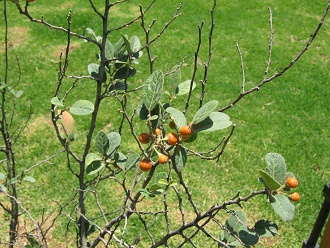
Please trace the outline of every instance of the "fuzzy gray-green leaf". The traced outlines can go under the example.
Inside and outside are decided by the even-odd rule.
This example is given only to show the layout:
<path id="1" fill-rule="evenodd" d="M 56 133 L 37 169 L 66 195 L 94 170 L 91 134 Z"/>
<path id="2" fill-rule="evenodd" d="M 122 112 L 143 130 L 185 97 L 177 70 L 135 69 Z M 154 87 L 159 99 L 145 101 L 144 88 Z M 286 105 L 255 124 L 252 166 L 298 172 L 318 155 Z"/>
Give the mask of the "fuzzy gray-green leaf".
<path id="1" fill-rule="evenodd" d="M 162 72 L 160 70 L 156 70 L 158 71 L 153 72 L 148 78 L 145 83 L 143 91 L 143 102 L 145 106 L 148 110 L 152 110 L 153 109 L 157 106 L 161 96 L 163 88 L 164 77 Z"/>

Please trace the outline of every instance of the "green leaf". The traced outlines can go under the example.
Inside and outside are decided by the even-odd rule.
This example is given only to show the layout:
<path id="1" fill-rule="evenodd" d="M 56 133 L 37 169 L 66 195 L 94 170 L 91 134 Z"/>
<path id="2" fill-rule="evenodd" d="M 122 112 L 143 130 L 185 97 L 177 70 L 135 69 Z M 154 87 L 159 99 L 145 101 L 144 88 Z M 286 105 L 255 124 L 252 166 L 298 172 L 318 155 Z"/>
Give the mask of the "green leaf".
<path id="1" fill-rule="evenodd" d="M 224 232 L 224 239 L 229 242 L 235 242 L 237 239 L 230 234 L 233 233 L 234 235 L 238 235 L 239 231 L 241 230 L 243 226 L 246 226 L 246 217 L 244 212 L 240 210 L 236 211 L 235 210 L 235 215 L 233 214 L 228 218 L 225 224 L 225 227 L 230 231 L 228 232 Z"/>
<path id="2" fill-rule="evenodd" d="M 258 172 L 262 178 L 264 183 L 265 183 L 265 185 L 268 189 L 272 190 L 276 190 L 281 187 L 281 184 L 274 179 L 276 178 L 274 178 L 266 172 L 262 170 L 258 170 Z"/>
<path id="3" fill-rule="evenodd" d="M 160 192 L 160 190 L 163 190 L 163 185 L 161 185 L 157 183 L 153 184 L 152 184 L 149 189 L 150 192 L 156 192 L 156 191 Z"/>
<path id="4" fill-rule="evenodd" d="M 238 236 L 243 243 L 247 246 L 252 246 L 258 243 L 259 239 L 259 235 L 256 233 L 252 232 L 249 230 L 248 230 L 247 226 L 242 226 L 241 230 L 239 231 Z"/>
<path id="5" fill-rule="evenodd" d="M 106 133 L 102 131 L 101 131 L 96 135 L 96 139 L 95 143 L 97 151 L 103 155 L 104 156 L 106 155 L 109 148 L 109 139 Z"/>
<path id="6" fill-rule="evenodd" d="M 171 70 L 171 71 L 175 71 L 174 72 L 170 74 L 170 84 L 172 89 L 174 90 L 181 81 L 181 70 L 179 66 L 180 65 L 175 65 Z"/>
<path id="7" fill-rule="evenodd" d="M 159 183 L 160 180 L 166 180 L 167 176 L 167 173 L 163 172 L 159 172 L 161 173 L 156 173 L 158 174 L 154 175 L 153 180 L 155 183 Z"/>
<path id="8" fill-rule="evenodd" d="M 0 172 L 0 180 L 4 180 L 6 178 L 5 174 L 4 174 Z"/>
<path id="9" fill-rule="evenodd" d="M 113 154 L 117 149 L 120 146 L 121 142 L 121 137 L 119 133 L 115 132 L 112 132 L 107 135 L 108 136 L 109 144 L 109 148 L 107 152 L 107 156 L 111 156 L 111 154 Z"/>
<path id="10" fill-rule="evenodd" d="M 126 49 L 128 52 L 128 54 L 132 54 L 132 52 L 129 40 L 128 39 L 127 35 L 121 34 L 122 36 L 122 38 L 124 42 Z"/>
<path id="11" fill-rule="evenodd" d="M 168 185 L 168 183 L 166 179 L 159 179 L 158 184 L 164 186 Z"/>
<path id="12" fill-rule="evenodd" d="M 87 175 L 91 175 L 95 174 L 101 170 L 104 166 L 104 162 L 103 164 L 101 161 L 95 160 L 97 161 L 93 161 L 87 166 L 86 171 Z"/>
<path id="13" fill-rule="evenodd" d="M 133 68 L 128 66 L 124 66 L 122 67 L 116 71 L 115 76 L 114 74 L 114 79 L 126 79 L 132 77 L 136 74 L 136 70 Z"/>
<path id="14" fill-rule="evenodd" d="M 14 184 L 18 182 L 18 179 L 16 178 L 11 178 L 10 180 L 10 184 Z"/>
<path id="15" fill-rule="evenodd" d="M 177 186 L 177 181 L 175 180 L 170 180 L 168 184 L 170 186 L 168 187 Z"/>
<path id="16" fill-rule="evenodd" d="M 155 108 L 158 104 L 162 93 L 163 87 L 164 77 L 162 71 L 158 70 L 157 70 L 150 75 L 146 81 L 143 90 L 143 102 L 145 106 L 148 110 L 151 110 Z"/>
<path id="17" fill-rule="evenodd" d="M 203 105 L 196 113 L 193 118 L 193 124 L 197 124 L 203 121 L 210 116 L 210 115 L 215 109 L 218 104 L 218 101 L 214 100 L 211 101 Z"/>
<path id="18" fill-rule="evenodd" d="M 259 234 L 259 236 L 267 237 L 276 236 L 278 233 L 278 227 L 275 223 L 268 220 L 265 220 L 261 219 L 263 220 L 258 220 L 255 224 L 253 230 L 254 231 Z"/>
<path id="19" fill-rule="evenodd" d="M 91 35 L 94 39 L 96 39 L 96 35 L 93 29 L 89 28 L 84 29 L 86 30 L 87 34 Z"/>
<path id="20" fill-rule="evenodd" d="M 127 159 L 127 160 L 125 164 L 125 170 L 127 170 L 127 171 L 131 169 L 136 165 L 140 158 L 140 155 L 136 154 L 134 154 L 130 155 Z"/>
<path id="21" fill-rule="evenodd" d="M 266 156 L 267 169 L 266 170 L 270 176 L 272 176 L 275 180 L 281 184 L 285 184 L 286 166 L 285 161 L 283 157 L 279 154 L 275 153 L 268 153 Z"/>
<path id="22" fill-rule="evenodd" d="M 166 110 L 166 112 L 168 112 L 171 117 L 171 118 L 174 122 L 177 128 L 177 130 L 180 130 L 182 127 L 187 125 L 187 122 L 184 114 L 180 111 L 172 107 L 168 107 Z"/>
<path id="23" fill-rule="evenodd" d="M 106 60 L 110 60 L 114 58 L 114 55 L 115 49 L 111 42 L 107 39 L 106 41 L 105 48 L 105 58 Z"/>
<path id="24" fill-rule="evenodd" d="M 22 179 L 24 180 L 32 183 L 36 182 L 35 178 L 34 178 L 30 176 L 26 176 Z"/>
<path id="25" fill-rule="evenodd" d="M 89 64 L 87 70 L 88 68 L 88 71 L 89 75 L 95 79 L 96 80 L 97 80 L 101 77 L 99 77 L 99 73 L 100 65 L 93 63 L 91 64 Z M 106 75 L 105 70 L 101 79 L 102 82 L 106 82 Z"/>
<path id="26" fill-rule="evenodd" d="M 183 169 L 187 161 L 187 157 L 186 150 L 182 147 L 180 145 L 180 149 L 179 147 L 178 151 L 175 156 L 175 161 L 177 169 L 180 171 Z"/>
<path id="27" fill-rule="evenodd" d="M 151 193 L 146 189 L 141 189 L 139 190 L 142 195 L 146 197 L 155 197 L 155 195 Z"/>
<path id="28" fill-rule="evenodd" d="M 2 184 L 0 184 L 0 190 L 6 193 L 7 192 L 7 188 Z"/>
<path id="29" fill-rule="evenodd" d="M 227 114 L 219 112 L 212 112 L 206 119 L 197 124 L 193 124 L 192 128 L 195 133 L 198 132 L 208 132 L 221 130 L 226 128 L 232 125 L 232 121 L 231 123 L 229 116 Z"/>
<path id="30" fill-rule="evenodd" d="M 60 107 L 64 107 L 64 103 L 60 100 L 59 99 L 58 97 L 54 97 L 51 99 L 51 103 L 56 106 Z"/>
<path id="31" fill-rule="evenodd" d="M 136 36 L 132 36 L 130 40 L 130 50 L 134 53 L 140 50 L 141 46 L 141 44 L 139 38 Z"/>
<path id="32" fill-rule="evenodd" d="M 176 89 L 176 95 L 178 96 L 188 94 L 190 90 L 191 84 L 191 80 L 187 80 L 183 82 L 178 85 Z M 196 86 L 196 85 L 193 81 L 192 86 L 192 91 Z"/>
<path id="33" fill-rule="evenodd" d="M 127 169 L 125 167 L 127 159 L 127 158 L 123 153 L 117 152 L 114 154 L 114 158 L 115 160 L 117 165 L 123 170 Z"/>
<path id="34" fill-rule="evenodd" d="M 8 88 L 10 91 L 15 97 L 15 98 L 19 98 L 23 93 L 23 92 L 24 91 L 20 90 L 16 92 L 13 88 Z"/>
<path id="35" fill-rule="evenodd" d="M 271 204 L 275 212 L 280 216 L 283 221 L 287 222 L 292 221 L 294 217 L 294 213 L 295 207 L 290 201 L 287 196 L 280 194 L 278 194 L 274 196 L 270 195 L 270 198 Z"/>
<path id="36" fill-rule="evenodd" d="M 93 77 L 94 78 L 98 78 L 99 71 L 99 67 L 101 67 L 97 64 L 93 63 L 91 64 L 89 64 L 87 70 L 88 68 L 88 71 L 89 75 Z"/>
<path id="37" fill-rule="evenodd" d="M 88 165 L 95 161 L 101 161 L 102 159 L 100 156 L 94 153 L 91 153 L 87 154 L 87 155 L 85 159 L 85 165 Z"/>
<path id="38" fill-rule="evenodd" d="M 79 100 L 75 102 L 70 109 L 70 112 L 75 115 L 86 115 L 91 114 L 94 110 L 94 104 L 87 100 Z"/>
<path id="39" fill-rule="evenodd" d="M 148 121 L 157 120 L 158 119 L 158 115 L 152 115 L 151 117 L 147 119 Z"/>
<path id="40" fill-rule="evenodd" d="M 125 40 L 124 42 L 123 34 L 121 37 L 114 46 L 114 51 L 115 49 L 114 56 L 117 58 L 119 58 L 125 55 L 126 49 Z"/>

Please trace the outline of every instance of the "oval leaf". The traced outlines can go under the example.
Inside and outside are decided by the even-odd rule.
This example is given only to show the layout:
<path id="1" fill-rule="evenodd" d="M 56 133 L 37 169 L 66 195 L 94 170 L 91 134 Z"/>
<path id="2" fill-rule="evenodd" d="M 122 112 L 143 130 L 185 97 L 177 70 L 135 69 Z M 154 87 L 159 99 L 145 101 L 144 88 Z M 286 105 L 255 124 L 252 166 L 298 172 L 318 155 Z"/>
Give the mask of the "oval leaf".
<path id="1" fill-rule="evenodd" d="M 93 162 L 96 161 L 101 161 L 102 159 L 100 156 L 94 153 L 90 153 L 86 156 L 85 161 L 85 165 L 89 165 Z"/>
<path id="2" fill-rule="evenodd" d="M 267 237 L 276 236 L 278 233 L 278 227 L 275 223 L 268 220 L 265 220 L 261 219 L 263 220 L 258 220 L 255 224 L 253 230 L 254 231 L 259 234 L 259 236 Z"/>
<path id="3" fill-rule="evenodd" d="M 123 153 L 117 152 L 114 154 L 114 158 L 115 160 L 117 165 L 123 170 L 125 170 L 125 166 L 127 159 L 127 158 Z"/>
<path id="4" fill-rule="evenodd" d="M 109 140 L 107 134 L 102 131 L 100 131 L 96 136 L 96 140 L 95 142 L 96 148 L 98 152 L 105 156 L 106 155 L 109 148 Z"/>
<path id="5" fill-rule="evenodd" d="M 210 116 L 210 115 L 215 109 L 218 103 L 218 101 L 214 100 L 211 101 L 203 105 L 196 113 L 193 118 L 193 124 L 197 124 L 203 121 Z"/>
<path id="6" fill-rule="evenodd" d="M 0 189 L 1 191 L 6 193 L 7 191 L 7 189 L 4 185 L 0 184 Z"/>
<path id="7" fill-rule="evenodd" d="M 161 96 L 163 87 L 164 77 L 162 71 L 158 70 L 154 72 L 148 77 L 148 78 L 145 83 L 143 93 L 143 102 L 145 106 L 148 110 L 152 110 L 153 109 L 157 106 Z"/>
<path id="8" fill-rule="evenodd" d="M 51 99 L 51 103 L 56 106 L 60 107 L 64 107 L 64 105 L 62 101 L 61 100 L 60 101 L 58 97 L 54 97 Z"/>
<path id="9" fill-rule="evenodd" d="M 112 132 L 107 135 L 108 136 L 109 144 L 109 148 L 107 152 L 108 157 L 109 156 L 115 152 L 119 146 L 121 142 L 121 137 L 119 133 L 115 132 Z"/>
<path id="10" fill-rule="evenodd" d="M 133 154 L 129 156 L 126 161 L 125 166 L 125 170 L 127 170 L 127 171 L 133 168 L 137 164 L 140 159 L 140 155 L 136 154 Z"/>
<path id="11" fill-rule="evenodd" d="M 133 53 L 138 52 L 140 49 L 141 48 L 141 44 L 139 38 L 136 36 L 132 36 L 130 40 L 130 49 L 132 52 Z"/>
<path id="12" fill-rule="evenodd" d="M 101 170 L 104 166 L 104 164 L 100 161 L 94 161 L 88 165 L 86 169 L 86 173 L 89 175 L 91 175 L 95 174 Z"/>
<path id="13" fill-rule="evenodd" d="M 170 74 L 170 84 L 172 89 L 174 90 L 180 82 L 181 80 L 181 70 L 179 65 L 175 65 L 171 70 L 173 73 Z"/>
<path id="14" fill-rule="evenodd" d="M 180 171 L 183 169 L 187 161 L 187 157 L 186 150 L 182 147 L 181 146 L 175 156 L 175 161 L 177 169 Z"/>
<path id="15" fill-rule="evenodd" d="M 5 174 L 4 174 L 0 172 L 0 180 L 4 180 L 6 178 Z"/>
<path id="16" fill-rule="evenodd" d="M 178 96 L 188 94 L 190 91 L 191 84 L 191 80 L 187 80 L 183 82 L 178 85 L 176 89 L 176 95 Z M 192 86 L 192 91 L 196 86 L 196 85 L 193 81 Z"/>
<path id="17" fill-rule="evenodd" d="M 279 183 L 271 176 L 266 172 L 262 170 L 258 170 L 259 173 L 263 180 L 263 183 L 264 181 L 266 187 L 271 190 L 276 190 L 281 187 L 281 184 Z"/>
<path id="18" fill-rule="evenodd" d="M 192 127 L 194 132 L 208 132 L 221 130 L 226 128 L 232 125 L 232 121 L 231 123 L 229 116 L 227 114 L 219 112 L 212 112 L 206 119 L 201 122 L 197 124 L 193 124 L 193 126 Z"/>
<path id="19" fill-rule="evenodd" d="M 84 100 L 78 100 L 78 101 L 74 103 L 70 109 L 70 112 L 75 115 L 86 115 L 91 114 L 94 110 L 94 105 L 90 101 Z"/>
<path id="20" fill-rule="evenodd" d="M 275 180 L 281 184 L 284 184 L 285 182 L 286 170 L 286 166 L 284 158 L 279 154 L 275 153 L 268 153 L 266 156 L 267 169 L 266 170 L 270 176 L 272 176 Z"/>
<path id="21" fill-rule="evenodd" d="M 23 180 L 33 183 L 37 181 L 32 177 L 30 176 L 26 176 L 23 178 Z"/>
<path id="22" fill-rule="evenodd" d="M 168 107 L 166 110 L 166 112 L 168 112 L 171 117 L 171 118 L 174 122 L 177 128 L 177 130 L 180 130 L 182 127 L 187 125 L 187 122 L 184 114 L 180 111 L 172 107 Z"/>
<path id="23" fill-rule="evenodd" d="M 287 196 L 280 194 L 278 194 L 274 196 L 271 195 L 271 204 L 275 212 L 280 216 L 283 221 L 287 222 L 292 221 L 294 217 L 294 213 L 295 207 L 290 201 Z"/>

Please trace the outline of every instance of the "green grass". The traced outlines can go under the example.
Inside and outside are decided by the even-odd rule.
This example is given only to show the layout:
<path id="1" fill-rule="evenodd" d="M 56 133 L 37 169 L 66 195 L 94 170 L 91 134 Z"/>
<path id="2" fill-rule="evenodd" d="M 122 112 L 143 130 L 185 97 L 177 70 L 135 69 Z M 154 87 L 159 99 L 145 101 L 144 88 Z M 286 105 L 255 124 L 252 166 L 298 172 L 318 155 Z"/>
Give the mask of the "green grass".
<path id="1" fill-rule="evenodd" d="M 328 44 L 329 22 L 325 22 L 317 39 L 296 65 L 281 77 L 240 101 L 237 105 L 226 112 L 237 125 L 235 133 L 219 163 L 204 162 L 191 158 L 183 172 L 201 208 L 205 209 L 216 201 L 229 200 L 240 189 L 243 195 L 262 187 L 258 182 L 257 170 L 265 167 L 264 156 L 269 152 L 281 153 L 286 160 L 289 171 L 293 171 L 300 181 L 298 189 L 303 199 L 296 204 L 296 216 L 292 223 L 283 223 L 274 213 L 262 196 L 243 205 L 251 224 L 259 218 L 271 219 L 279 225 L 280 233 L 278 237 L 266 240 L 258 247 L 299 247 L 309 235 L 323 200 L 321 190 L 330 177 L 329 140 L 329 62 L 330 50 Z M 272 62 L 270 75 L 287 65 L 302 48 L 317 25 L 326 5 L 327 1 L 258 1 L 237 1 L 219 2 L 215 14 L 216 28 L 214 32 L 212 61 L 210 66 L 206 97 L 205 102 L 215 98 L 221 106 L 227 105 L 240 93 L 242 76 L 239 57 L 235 45 L 236 39 L 243 54 L 247 84 L 246 88 L 252 87 L 261 81 L 267 64 L 269 37 L 269 6 L 273 11 L 274 38 Z M 26 168 L 60 150 L 60 146 L 56 142 L 49 118 L 50 100 L 56 87 L 59 53 L 64 50 L 66 39 L 64 34 L 30 22 L 18 15 L 11 3 L 8 8 L 10 25 L 9 31 L 12 44 L 10 51 L 10 83 L 15 84 L 17 77 L 15 54 L 19 57 L 22 77 L 18 88 L 25 92 L 17 110 L 24 118 L 28 109 L 25 101 L 33 105 L 33 117 L 16 147 L 19 168 Z M 184 14 L 170 26 L 158 41 L 151 46 L 152 54 L 158 56 L 154 68 L 166 71 L 186 57 L 183 72 L 183 79 L 190 79 L 193 68 L 193 54 L 197 45 L 197 25 L 205 19 L 200 62 L 207 60 L 207 43 L 210 24 L 209 11 L 214 1 L 192 1 L 185 1 L 182 10 Z M 77 183 L 65 166 L 66 156 L 62 155 L 30 173 L 38 180 L 36 184 L 23 186 L 20 191 L 23 200 L 27 202 L 34 213 L 41 214 L 41 209 L 37 207 L 45 202 L 51 204 L 51 198 L 63 201 L 72 197 Z M 84 27 L 90 27 L 99 33 L 101 27 L 98 17 L 89 10 L 87 4 L 38 0 L 31 4 L 31 12 L 38 17 L 42 15 L 49 22 L 65 26 L 68 9 L 73 11 L 72 23 L 75 31 L 81 33 Z M 69 74 L 87 74 L 87 65 L 95 62 L 96 47 L 73 38 L 73 49 L 70 59 Z M 147 21 L 157 18 L 153 35 L 157 33 L 173 14 L 180 1 L 157 1 L 147 16 Z M 129 4 L 123 4 L 113 11 L 112 24 L 117 25 L 139 14 L 137 4 L 147 5 L 148 1 L 131 0 Z M 108 132 L 117 127 L 119 120 L 115 110 L 119 108 L 110 101 L 101 110 L 97 131 L 107 125 Z M 90 99 L 94 86 L 90 81 L 82 80 L 68 101 L 73 102 L 79 98 Z M 220 138 L 228 134 L 229 130 L 216 133 L 206 134 L 195 145 L 198 151 L 207 150 Z M 138 74 L 131 80 L 137 84 L 145 81 L 148 76 L 147 57 L 143 56 L 138 67 Z M 78 149 L 84 139 L 88 125 L 88 116 L 75 119 L 80 141 L 73 145 Z M 64 224 L 66 219 L 63 215 L 52 233 L 52 245 L 63 242 Z M 144 36 L 138 22 L 131 27 L 120 31 L 130 36 L 136 34 L 144 41 Z M 104 194 L 104 204 L 109 204 L 108 195 L 115 199 L 121 197 L 114 185 L 109 185 Z M 201 87 L 198 85 L 193 95 L 191 108 L 188 112 L 189 117 L 197 110 Z M 184 107 L 185 97 L 179 97 L 174 104 L 180 108 Z M 120 32 L 112 32 L 109 37 L 115 41 L 120 37 Z M 196 83 L 203 77 L 203 70 L 200 63 Z M 4 59 L 0 63 L 1 70 L 0 79 L 3 79 Z M 137 148 L 127 142 L 126 151 Z M 133 221 L 132 230 L 138 230 L 140 226 Z M 0 30 L 1 37 L 5 34 L 2 20 Z M 142 99 L 138 91 L 131 99 Z M 162 204 L 159 199 L 149 204 Z M 203 248 L 203 238 L 198 245 Z M 162 224 L 157 220 L 154 227 Z M 1 46 L 0 53 L 3 59 L 3 51 Z M 68 88 L 72 83 L 68 80 Z"/>

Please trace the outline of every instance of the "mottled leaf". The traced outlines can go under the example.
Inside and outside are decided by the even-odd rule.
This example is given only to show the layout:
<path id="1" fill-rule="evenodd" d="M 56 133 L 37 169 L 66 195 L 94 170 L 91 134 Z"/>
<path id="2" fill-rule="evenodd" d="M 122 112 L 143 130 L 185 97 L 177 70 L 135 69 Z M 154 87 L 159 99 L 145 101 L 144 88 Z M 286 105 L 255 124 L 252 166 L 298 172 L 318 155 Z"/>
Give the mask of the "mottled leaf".
<path id="1" fill-rule="evenodd" d="M 146 81 L 143 90 L 143 102 L 145 106 L 148 110 L 151 110 L 155 108 L 158 104 L 162 93 L 163 87 L 164 77 L 162 71 L 158 70 L 157 70 L 150 75 Z"/>
<path id="2" fill-rule="evenodd" d="M 283 157 L 279 154 L 275 153 L 268 153 L 266 156 L 267 169 L 266 170 L 270 176 L 272 176 L 275 180 L 281 184 L 285 184 L 286 166 L 285 161 Z"/>
<path id="3" fill-rule="evenodd" d="M 95 142 L 96 148 L 98 152 L 105 156 L 106 155 L 108 150 L 109 150 L 109 139 L 106 133 L 102 131 L 101 131 L 96 135 Z"/>

